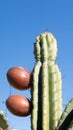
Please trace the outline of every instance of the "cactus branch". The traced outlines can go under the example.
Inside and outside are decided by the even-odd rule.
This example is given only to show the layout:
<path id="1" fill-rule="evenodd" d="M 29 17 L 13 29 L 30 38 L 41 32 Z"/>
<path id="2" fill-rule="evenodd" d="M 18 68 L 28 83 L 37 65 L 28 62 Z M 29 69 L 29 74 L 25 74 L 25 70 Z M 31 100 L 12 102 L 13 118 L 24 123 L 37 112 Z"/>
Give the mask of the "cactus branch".
<path id="1" fill-rule="evenodd" d="M 4 111 L 0 111 L 0 129 L 5 130 L 11 130 L 9 127 L 9 125 L 6 117 L 3 112 Z"/>
<path id="2" fill-rule="evenodd" d="M 56 126 L 57 128 L 58 120 L 59 120 L 62 113 L 62 87 L 61 72 L 60 72 L 58 67 L 55 63 L 56 58 L 57 54 L 57 45 L 56 40 L 52 34 L 47 32 L 45 32 L 36 38 L 36 42 L 34 46 L 34 51 L 36 62 L 36 64 L 34 68 L 33 75 L 33 85 L 32 94 L 33 96 L 32 100 L 33 104 L 32 119 L 32 130 L 55 130 Z M 36 115 L 36 120 L 35 118 Z M 34 126 L 35 123 L 35 128 Z"/>

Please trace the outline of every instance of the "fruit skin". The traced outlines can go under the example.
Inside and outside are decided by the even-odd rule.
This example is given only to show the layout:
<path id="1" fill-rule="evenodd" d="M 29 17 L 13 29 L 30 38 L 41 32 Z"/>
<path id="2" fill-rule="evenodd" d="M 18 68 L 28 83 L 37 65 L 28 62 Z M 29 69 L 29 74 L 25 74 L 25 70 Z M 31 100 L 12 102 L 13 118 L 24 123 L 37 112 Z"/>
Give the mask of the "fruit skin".
<path id="1" fill-rule="evenodd" d="M 32 104 L 31 106 L 31 101 L 25 97 L 17 94 L 15 95 L 13 95 L 9 97 L 6 101 L 6 105 L 9 111 L 13 114 L 17 116 L 22 116 L 23 117 L 27 116 L 31 114 Z"/>
<path id="2" fill-rule="evenodd" d="M 10 68 L 7 73 L 7 77 L 8 81 L 10 84 L 10 85 L 19 90 L 25 90 L 29 88 L 31 84 L 31 80 L 30 82 L 31 78 L 31 73 L 26 69 L 20 66 L 16 66 L 11 68 Z"/>

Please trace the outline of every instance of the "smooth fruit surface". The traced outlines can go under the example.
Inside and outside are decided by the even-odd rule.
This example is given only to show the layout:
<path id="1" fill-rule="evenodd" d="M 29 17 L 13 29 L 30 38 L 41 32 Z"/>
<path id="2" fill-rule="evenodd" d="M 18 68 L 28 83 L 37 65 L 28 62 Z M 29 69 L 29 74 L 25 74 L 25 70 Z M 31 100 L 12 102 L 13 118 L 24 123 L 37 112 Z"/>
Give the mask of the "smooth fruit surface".
<path id="1" fill-rule="evenodd" d="M 24 90 L 29 88 L 30 86 L 30 84 L 31 80 L 30 82 L 31 76 L 30 72 L 26 69 L 22 67 L 18 66 L 16 66 L 11 68 L 10 68 L 7 73 L 7 78 L 9 83 L 15 88 L 20 90 Z"/>
<path id="2" fill-rule="evenodd" d="M 20 95 L 13 95 L 9 97 L 6 101 L 6 105 L 9 111 L 13 114 L 17 116 L 27 116 L 31 114 L 31 107 L 32 109 L 31 105 L 31 101 L 25 97 Z"/>

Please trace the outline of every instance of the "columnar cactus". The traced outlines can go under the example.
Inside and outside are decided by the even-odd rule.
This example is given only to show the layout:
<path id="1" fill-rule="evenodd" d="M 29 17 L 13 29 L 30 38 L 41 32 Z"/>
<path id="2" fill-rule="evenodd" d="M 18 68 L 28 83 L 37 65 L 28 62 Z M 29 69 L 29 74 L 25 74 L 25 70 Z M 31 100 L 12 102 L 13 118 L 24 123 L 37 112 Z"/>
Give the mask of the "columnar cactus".
<path id="1" fill-rule="evenodd" d="M 54 130 L 56 128 L 58 121 L 59 120 L 62 113 L 62 87 L 61 73 L 58 67 L 55 63 L 57 52 L 57 45 L 56 40 L 52 34 L 50 33 L 44 33 L 42 34 L 36 38 L 36 42 L 34 46 L 35 47 L 34 52 L 36 60 L 36 64 L 33 71 L 33 83 L 32 100 L 33 104 L 32 119 L 31 118 L 32 126 L 32 130 Z"/>
<path id="2" fill-rule="evenodd" d="M 58 49 L 57 46 L 57 42 L 53 35 L 47 31 L 36 38 L 36 42 L 34 45 L 34 53 L 36 61 L 36 63 L 33 70 L 33 85 L 31 93 L 32 98 L 33 108 L 31 118 L 31 129 L 34 130 L 67 130 L 67 128 L 73 128 L 73 124 L 72 121 L 73 117 L 72 112 L 70 115 L 71 110 L 73 113 L 72 109 L 73 105 L 72 101 L 70 102 L 66 108 L 64 113 L 62 115 L 62 82 L 61 73 L 58 67 L 58 66 L 55 61 L 56 59 Z M 68 125 L 68 123 L 68 119 L 70 116 L 71 115 L 72 118 L 70 120 Z M 66 126 L 65 124 L 67 123 L 67 127 L 64 126 Z M 67 122 L 65 121 L 66 118 Z"/>
<path id="3" fill-rule="evenodd" d="M 71 99 L 71 100 L 66 107 L 63 113 L 62 112 L 62 80 L 61 71 L 60 71 L 58 66 L 55 61 L 56 61 L 57 52 L 58 50 L 57 46 L 57 42 L 55 38 L 51 33 L 47 32 L 45 32 L 37 37 L 36 39 L 36 43 L 34 45 L 34 53 L 36 61 L 33 71 L 31 75 L 25 70 L 20 67 L 15 67 L 9 70 L 8 73 L 8 79 L 10 83 L 11 84 L 16 88 L 20 90 L 24 90 L 29 87 L 30 83 L 32 85 L 31 90 L 31 99 L 32 103 L 27 102 L 20 96 L 12 96 L 15 97 L 20 97 L 18 98 L 8 98 L 7 103 L 6 101 L 8 109 L 14 114 L 20 116 L 23 112 L 23 116 L 30 114 L 31 109 L 32 107 L 31 119 L 31 130 L 73 130 L 73 99 Z M 7 121 L 4 117 L 4 116 L 0 114 L 0 126 L 2 129 L 3 130 L 10 130 L 9 125 L 8 127 Z M 30 82 L 29 84 L 29 82 L 31 78 L 29 77 L 32 77 L 32 83 Z M 16 74 L 15 72 L 16 69 Z M 18 108 L 20 107 L 21 109 Z"/>

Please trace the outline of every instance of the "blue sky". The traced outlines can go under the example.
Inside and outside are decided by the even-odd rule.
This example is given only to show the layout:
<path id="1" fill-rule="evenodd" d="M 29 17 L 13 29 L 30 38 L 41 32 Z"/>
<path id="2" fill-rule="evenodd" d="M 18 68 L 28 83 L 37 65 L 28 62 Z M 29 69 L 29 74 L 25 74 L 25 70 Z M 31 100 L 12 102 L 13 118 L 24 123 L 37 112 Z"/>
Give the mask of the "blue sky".
<path id="1" fill-rule="evenodd" d="M 62 73 L 63 87 L 63 107 L 65 107 L 65 106 L 69 100 L 73 97 L 73 1 L 71 0 L 36 0 L 30 0 L 32 1 L 24 0 L 3 0 L 1 1 L 0 2 L 0 109 L 3 110 L 7 117 L 11 128 L 17 128 L 21 130 L 31 130 L 30 127 L 31 127 L 30 120 L 30 116 L 25 118 L 23 118 L 17 117 L 8 112 L 4 103 L 8 96 L 16 93 L 24 95 L 30 98 L 30 95 L 29 91 L 19 91 L 12 88 L 7 81 L 6 76 L 8 69 L 14 66 L 19 65 L 24 67 L 31 71 L 32 71 L 35 61 L 33 53 L 34 48 L 34 44 L 36 37 L 37 36 L 41 33 L 47 31 L 51 32 L 56 38 L 58 43 L 58 50 L 59 48 L 57 59 L 57 63 L 59 66 Z"/>

